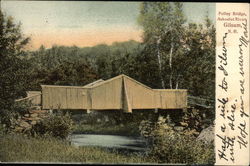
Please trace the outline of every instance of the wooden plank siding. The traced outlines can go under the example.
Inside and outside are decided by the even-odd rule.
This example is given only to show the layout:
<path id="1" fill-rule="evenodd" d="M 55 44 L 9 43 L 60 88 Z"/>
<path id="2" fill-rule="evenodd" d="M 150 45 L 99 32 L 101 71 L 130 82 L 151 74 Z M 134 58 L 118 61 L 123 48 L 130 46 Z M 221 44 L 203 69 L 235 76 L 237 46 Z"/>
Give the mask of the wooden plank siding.
<path id="1" fill-rule="evenodd" d="M 62 86 L 42 85 L 42 103 L 43 109 L 90 109 L 97 110 L 118 109 L 122 109 L 126 112 L 132 112 L 132 109 L 182 109 L 187 107 L 187 90 L 159 89 L 153 89 L 125 75 L 119 75 L 119 76 L 112 78 L 108 80 L 98 80 L 94 82 L 84 86 Z"/>
<path id="2" fill-rule="evenodd" d="M 102 84 L 98 84 L 98 86 L 92 87 L 91 90 L 91 95 L 92 107 L 91 109 L 101 110 L 104 109 L 122 109 L 122 77 L 117 77 L 119 78 L 114 79 L 111 81 L 103 82 Z"/>
<path id="3" fill-rule="evenodd" d="M 37 105 L 35 106 L 41 105 L 41 91 L 27 91 L 26 94 L 27 94 L 27 98 L 29 98 L 29 101 L 30 99 L 32 105 Z"/>
<path id="4" fill-rule="evenodd" d="M 127 89 L 128 94 L 128 98 L 132 108 L 135 109 L 152 109 L 157 107 L 156 105 L 155 98 L 155 94 L 153 89 L 147 87 L 140 84 L 139 84 L 131 79 L 126 77 L 124 77 L 124 79 Z"/>
<path id="5" fill-rule="evenodd" d="M 58 86 L 42 85 L 42 103 L 43 109 L 80 109 L 87 108 L 88 103 L 87 90 L 89 90 L 81 87 L 65 86 Z"/>
<path id="6" fill-rule="evenodd" d="M 158 98 L 160 102 L 158 102 L 158 108 L 163 109 L 179 109 L 186 108 L 187 106 L 187 90 L 177 89 L 179 90 L 169 89 L 155 89 L 156 95 L 158 92 Z"/>

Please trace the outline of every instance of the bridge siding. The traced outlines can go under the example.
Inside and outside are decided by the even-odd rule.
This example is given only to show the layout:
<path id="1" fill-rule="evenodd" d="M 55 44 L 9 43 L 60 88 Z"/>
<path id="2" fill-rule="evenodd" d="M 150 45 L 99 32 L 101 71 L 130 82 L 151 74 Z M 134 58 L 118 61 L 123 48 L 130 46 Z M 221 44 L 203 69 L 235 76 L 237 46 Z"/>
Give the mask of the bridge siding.
<path id="1" fill-rule="evenodd" d="M 137 83 L 130 79 L 126 78 L 123 79 L 125 79 L 125 83 L 127 86 L 127 88 L 128 98 L 132 108 L 135 109 L 152 109 L 157 108 L 157 104 L 155 101 L 155 94 L 153 89 L 149 89 Z"/>
<path id="2" fill-rule="evenodd" d="M 30 100 L 32 104 L 38 106 L 36 105 L 41 105 L 41 92 L 39 91 L 27 91 L 26 94 L 27 92 L 27 97 L 32 99 L 30 99 Z"/>
<path id="3" fill-rule="evenodd" d="M 152 89 L 146 86 L 131 78 L 124 75 L 120 75 L 109 80 L 104 81 L 90 87 L 58 86 L 42 86 L 42 103 L 43 109 L 92 109 L 96 110 L 115 109 L 123 109 L 127 112 L 131 112 L 132 109 L 153 109 L 157 108 L 162 109 L 182 109 L 187 107 L 187 90 L 177 90 L 165 89 L 161 90 L 157 89 Z"/>
<path id="4" fill-rule="evenodd" d="M 159 103 L 158 108 L 163 109 L 179 109 L 186 108 L 187 106 L 187 98 L 186 100 L 187 94 L 187 90 L 174 90 L 168 89 L 166 90 L 155 90 L 155 91 L 158 96 L 160 103 L 159 101 L 158 105 Z"/>
<path id="5" fill-rule="evenodd" d="M 69 86 L 70 87 L 62 86 L 64 87 L 57 86 L 59 87 L 51 86 L 43 86 L 42 89 L 42 103 L 43 109 L 80 109 L 87 108 L 88 102 L 87 103 L 88 98 L 87 97 L 87 89 L 83 89 L 71 87 Z"/>
<path id="6" fill-rule="evenodd" d="M 118 78 L 118 79 L 113 80 L 100 85 L 91 89 L 91 94 L 90 94 L 92 102 L 91 105 L 91 109 L 98 109 L 96 110 L 103 109 L 122 109 L 122 98 L 121 100 L 122 92 L 122 78 Z"/>

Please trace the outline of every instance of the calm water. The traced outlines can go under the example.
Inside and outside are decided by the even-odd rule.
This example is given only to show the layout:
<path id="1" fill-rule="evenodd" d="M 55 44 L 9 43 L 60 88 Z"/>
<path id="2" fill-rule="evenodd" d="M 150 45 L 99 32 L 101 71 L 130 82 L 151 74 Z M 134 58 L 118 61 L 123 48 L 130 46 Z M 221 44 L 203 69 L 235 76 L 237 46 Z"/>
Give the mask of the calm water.
<path id="1" fill-rule="evenodd" d="M 111 148 L 124 149 L 131 150 L 142 151 L 146 150 L 146 141 L 143 139 L 139 137 L 131 137 L 123 136 L 109 135 L 105 135 L 85 134 L 73 134 L 71 137 L 71 141 L 72 145 L 79 146 L 91 146 L 100 147 Z"/>

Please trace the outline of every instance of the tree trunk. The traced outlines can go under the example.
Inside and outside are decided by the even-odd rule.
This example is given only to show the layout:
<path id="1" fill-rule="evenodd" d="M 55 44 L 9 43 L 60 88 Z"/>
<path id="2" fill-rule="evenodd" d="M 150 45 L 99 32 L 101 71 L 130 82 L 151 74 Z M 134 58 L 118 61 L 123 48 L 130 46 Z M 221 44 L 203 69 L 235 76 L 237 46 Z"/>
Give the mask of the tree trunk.
<path id="1" fill-rule="evenodd" d="M 173 46 L 174 46 L 172 41 L 171 40 L 171 45 L 169 59 L 169 64 L 171 71 L 172 69 L 172 58 L 173 50 Z"/>
<path id="2" fill-rule="evenodd" d="M 169 83 L 170 89 L 172 89 L 172 71 L 170 74 Z"/>
<path id="3" fill-rule="evenodd" d="M 171 90 L 173 86 L 172 83 L 172 72 L 173 74 L 172 69 L 172 57 L 174 44 L 172 38 L 171 40 L 171 46 L 170 50 L 169 59 L 170 73 L 169 84 Z"/>
<path id="4" fill-rule="evenodd" d="M 157 55 L 159 67 L 159 73 L 161 81 L 162 88 L 165 89 L 165 84 L 162 74 L 162 63 L 161 58 L 159 44 L 160 46 L 161 39 L 162 38 L 158 37 L 157 44 Z"/>
<path id="5" fill-rule="evenodd" d="M 178 89 L 179 81 L 180 74 L 178 74 L 176 82 L 176 89 Z"/>

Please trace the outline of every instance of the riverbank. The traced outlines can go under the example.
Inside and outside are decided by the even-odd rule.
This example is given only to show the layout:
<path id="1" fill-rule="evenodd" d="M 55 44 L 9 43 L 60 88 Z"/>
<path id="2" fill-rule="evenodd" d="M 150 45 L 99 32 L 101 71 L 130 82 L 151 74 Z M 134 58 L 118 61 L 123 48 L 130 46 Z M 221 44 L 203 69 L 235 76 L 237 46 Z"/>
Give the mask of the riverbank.
<path id="1" fill-rule="evenodd" d="M 138 137 L 136 136 L 140 136 L 139 125 L 138 123 L 128 123 L 124 125 L 123 124 L 119 125 L 113 125 L 95 124 L 79 124 L 75 125 L 73 132 L 73 134 L 97 134 L 114 135 L 131 136 Z"/>
<path id="2" fill-rule="evenodd" d="M 145 113 L 137 112 L 136 112 L 132 114 L 121 113 L 123 112 L 105 111 L 107 112 L 101 111 L 103 112 L 92 112 L 88 114 L 78 114 L 72 115 L 72 118 L 74 122 L 73 134 L 92 134 L 113 135 L 130 136 L 137 137 L 141 135 L 139 130 L 140 122 L 143 120 L 147 120 L 151 119 L 153 121 L 157 121 L 159 114 L 157 114 L 152 111 L 144 112 Z"/>
<path id="3" fill-rule="evenodd" d="M 84 163 L 114 163 L 118 164 L 131 163 L 155 163 L 150 159 L 146 158 L 142 156 L 136 155 L 136 153 L 131 153 L 126 155 L 116 152 L 115 150 L 111 151 L 104 148 L 94 147 L 78 147 L 70 145 L 68 141 L 51 138 L 32 138 L 21 135 L 12 134 L 10 135 L 5 135 L 0 136 L 0 161 L 3 162 L 71 162 L 75 163 L 79 162 Z"/>

